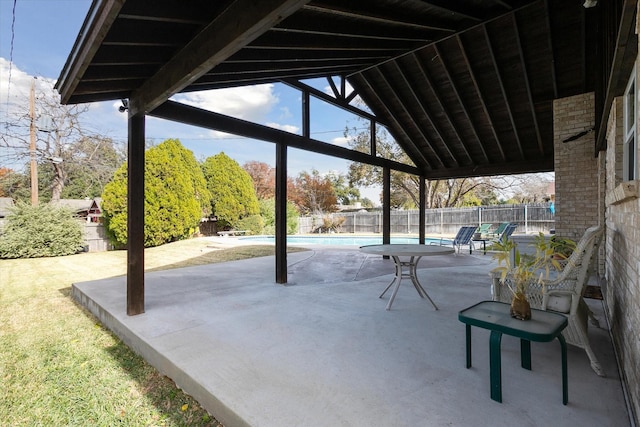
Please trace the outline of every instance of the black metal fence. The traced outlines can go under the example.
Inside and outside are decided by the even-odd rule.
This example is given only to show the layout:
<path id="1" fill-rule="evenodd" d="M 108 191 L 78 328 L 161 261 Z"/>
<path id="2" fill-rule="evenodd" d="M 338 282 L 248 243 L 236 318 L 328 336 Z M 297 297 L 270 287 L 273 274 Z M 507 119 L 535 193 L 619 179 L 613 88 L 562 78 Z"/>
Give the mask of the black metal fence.
<path id="1" fill-rule="evenodd" d="M 533 233 L 542 232 L 547 233 L 554 228 L 555 221 L 547 203 L 538 204 L 504 205 L 458 208 L 427 209 L 425 213 L 425 235 L 455 235 L 460 227 L 464 226 L 491 223 L 496 226 L 504 221 L 519 225 L 515 233 Z M 382 233 L 382 211 L 370 212 L 346 212 L 300 217 L 298 233 L 303 234 L 317 232 L 327 218 L 331 218 L 335 223 L 344 218 L 342 225 L 336 231 L 340 233 L 347 233 L 370 234 Z M 419 211 L 415 210 L 391 211 L 391 234 L 419 234 Z"/>

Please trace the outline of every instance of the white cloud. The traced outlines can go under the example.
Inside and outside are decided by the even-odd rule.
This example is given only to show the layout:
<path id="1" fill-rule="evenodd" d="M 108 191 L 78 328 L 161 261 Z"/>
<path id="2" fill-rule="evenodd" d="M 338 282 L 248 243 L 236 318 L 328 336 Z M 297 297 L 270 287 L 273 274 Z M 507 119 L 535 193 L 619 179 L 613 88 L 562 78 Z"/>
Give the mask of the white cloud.
<path id="1" fill-rule="evenodd" d="M 220 89 L 215 90 L 176 95 L 175 99 L 180 102 L 207 110 L 258 123 L 264 122 L 266 116 L 278 102 L 278 97 L 273 93 L 273 84 L 266 84 L 264 85 L 259 85 Z"/>
<path id="2" fill-rule="evenodd" d="M 39 77 L 34 80 L 34 76 L 29 75 L 4 58 L 0 58 L 0 121 L 15 120 L 15 117 L 28 115 L 31 86 L 35 81 L 35 93 L 37 97 L 45 95 L 49 96 L 53 93 L 54 80 L 45 78 Z"/>
<path id="3" fill-rule="evenodd" d="M 291 133 L 295 134 L 299 134 L 300 127 L 293 125 L 280 124 L 272 122 L 267 122 L 266 126 L 276 129 L 282 130 Z"/>
<path id="4" fill-rule="evenodd" d="M 331 140 L 331 143 L 335 145 L 342 146 L 347 146 L 347 144 L 350 138 L 342 137 L 336 137 Z"/>

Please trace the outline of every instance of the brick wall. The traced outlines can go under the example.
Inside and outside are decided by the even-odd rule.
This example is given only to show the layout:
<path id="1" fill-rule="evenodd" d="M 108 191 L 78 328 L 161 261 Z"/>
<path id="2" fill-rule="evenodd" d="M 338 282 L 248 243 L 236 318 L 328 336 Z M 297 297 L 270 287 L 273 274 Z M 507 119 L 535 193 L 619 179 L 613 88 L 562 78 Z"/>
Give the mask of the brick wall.
<path id="1" fill-rule="evenodd" d="M 554 100 L 554 160 L 556 197 L 555 202 L 556 215 L 556 234 L 576 240 L 580 239 L 586 229 L 593 225 L 597 225 L 602 214 L 599 202 L 600 189 L 604 171 L 600 171 L 598 159 L 594 156 L 595 132 L 591 132 L 576 140 L 565 143 L 561 141 L 589 129 L 594 126 L 594 93 L 587 93 L 570 97 Z"/>
<path id="2" fill-rule="evenodd" d="M 605 205 L 606 209 L 606 285 L 604 291 L 606 309 L 623 379 L 626 384 L 632 411 L 637 421 L 640 414 L 640 228 L 640 200 L 636 189 L 636 197 L 620 196 L 619 190 L 626 185 L 622 182 L 623 130 L 623 103 L 620 97 L 613 103 L 607 127 L 606 173 Z M 640 188 L 640 181 L 628 183 Z M 640 136 L 640 124 L 636 123 L 638 134 Z"/>

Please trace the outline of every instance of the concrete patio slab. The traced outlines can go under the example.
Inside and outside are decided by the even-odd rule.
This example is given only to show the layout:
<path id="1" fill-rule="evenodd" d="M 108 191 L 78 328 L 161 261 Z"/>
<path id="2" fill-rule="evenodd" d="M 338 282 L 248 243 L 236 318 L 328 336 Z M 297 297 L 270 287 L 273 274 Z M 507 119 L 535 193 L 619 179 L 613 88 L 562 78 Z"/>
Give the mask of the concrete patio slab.
<path id="1" fill-rule="evenodd" d="M 563 406 L 559 343 L 532 343 L 532 372 L 520 368 L 520 342 L 505 335 L 502 341 L 503 404 L 489 399 L 489 331 L 473 328 L 473 367 L 465 370 L 465 327 L 457 318 L 458 311 L 490 297 L 489 270 L 495 265 L 489 256 L 463 254 L 422 259 L 418 273 L 421 282 L 440 309 L 436 310 L 419 296 L 411 284 L 404 281 L 390 312 L 385 310 L 387 300 L 377 297 L 393 277 L 393 261 L 360 253 L 357 249 L 317 248 L 312 251 L 288 254 L 289 282 L 286 286 L 274 284 L 274 258 L 269 257 L 150 273 L 146 275 L 146 313 L 134 317 L 125 315 L 126 281 L 124 277 L 74 284 L 73 296 L 128 345 L 195 398 L 226 426 L 365 426 L 378 425 L 401 426 L 575 426 L 630 426 L 630 422 L 601 301 L 587 300 L 602 326 L 590 329 L 590 340 L 607 376 L 599 378 L 591 369 L 585 351 L 568 346 L 569 405 Z"/>

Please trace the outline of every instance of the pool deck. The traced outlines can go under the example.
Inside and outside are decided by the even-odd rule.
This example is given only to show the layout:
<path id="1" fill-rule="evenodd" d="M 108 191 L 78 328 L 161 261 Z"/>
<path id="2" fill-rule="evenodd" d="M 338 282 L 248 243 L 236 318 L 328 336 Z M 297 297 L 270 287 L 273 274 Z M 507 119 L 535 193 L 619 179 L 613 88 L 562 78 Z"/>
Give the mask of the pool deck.
<path id="1" fill-rule="evenodd" d="M 496 265 L 489 256 L 463 254 L 425 258 L 418 269 L 418 277 L 438 306 L 437 311 L 404 280 L 391 311 L 385 311 L 387 300 L 377 297 L 393 277 L 393 262 L 349 248 L 314 247 L 311 251 L 288 254 L 289 283 L 285 286 L 274 283 L 275 258 L 269 257 L 146 273 L 146 313 L 136 316 L 126 316 L 126 281 L 124 277 L 74 284 L 73 296 L 122 340 L 191 395 L 226 426 L 451 426 L 504 425 L 533 426 L 631 426 L 601 300 L 586 301 L 600 320 L 601 328 L 589 328 L 590 340 L 607 376 L 599 377 L 592 370 L 583 350 L 568 346 L 569 405 L 563 406 L 560 369 L 560 346 L 556 343 L 532 343 L 532 372 L 520 367 L 520 343 L 506 335 L 502 341 L 503 404 L 489 399 L 489 332 L 473 328 L 473 367 L 465 370 L 465 326 L 457 320 L 458 311 L 490 297 L 488 271 Z"/>

